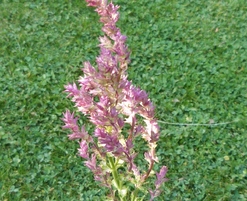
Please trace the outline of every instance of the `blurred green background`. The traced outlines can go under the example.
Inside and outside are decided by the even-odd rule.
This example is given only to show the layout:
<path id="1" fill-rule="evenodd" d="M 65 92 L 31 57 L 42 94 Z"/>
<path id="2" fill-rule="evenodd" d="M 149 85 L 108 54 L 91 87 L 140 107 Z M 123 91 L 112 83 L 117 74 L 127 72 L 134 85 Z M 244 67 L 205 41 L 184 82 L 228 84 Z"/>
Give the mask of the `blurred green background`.
<path id="1" fill-rule="evenodd" d="M 148 92 L 157 109 L 157 117 L 160 121 L 175 123 L 199 123 L 203 124 L 229 122 L 229 124 L 214 126 L 182 126 L 160 123 L 161 135 L 158 150 L 161 165 L 167 165 L 169 169 L 167 176 L 169 180 L 165 185 L 159 200 L 176 201 L 226 201 L 247 200 L 247 85 L 247 0 L 152 0 L 132 1 L 114 0 L 120 7 L 120 19 L 118 24 L 123 34 L 128 36 L 128 45 L 131 52 L 131 62 L 128 72 L 133 83 Z M 77 155 L 78 144 L 68 140 L 66 131 L 62 131 L 62 114 L 66 108 L 72 109 L 73 105 L 63 92 L 65 84 L 75 82 L 81 74 L 82 62 L 87 61 L 94 63 L 99 52 L 97 38 L 101 35 L 99 19 L 93 8 L 88 8 L 83 0 L 39 0 L 35 1 L 3 0 L 0 3 L 0 132 L 1 159 L 0 168 L 0 200 L 7 201 L 64 200 L 103 200 L 104 193 L 93 180 L 93 176 Z"/>

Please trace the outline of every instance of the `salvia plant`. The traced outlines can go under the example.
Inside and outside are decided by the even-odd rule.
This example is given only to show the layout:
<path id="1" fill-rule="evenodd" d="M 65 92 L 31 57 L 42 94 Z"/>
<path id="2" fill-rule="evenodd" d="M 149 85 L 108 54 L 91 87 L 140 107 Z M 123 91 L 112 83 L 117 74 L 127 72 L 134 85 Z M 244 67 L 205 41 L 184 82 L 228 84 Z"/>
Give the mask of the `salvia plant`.
<path id="1" fill-rule="evenodd" d="M 135 86 L 127 78 L 127 68 L 130 61 L 130 54 L 126 45 L 126 36 L 123 36 L 116 24 L 119 18 L 118 6 L 105 0 L 86 0 L 88 6 L 96 7 L 96 11 L 100 16 L 100 21 L 103 25 L 104 36 L 99 38 L 100 55 L 96 58 L 97 68 L 93 67 L 89 62 L 84 62 L 83 75 L 79 79 L 79 88 L 75 83 L 66 85 L 65 90 L 72 99 L 78 111 L 89 118 L 95 129 L 93 134 L 89 134 L 84 126 L 79 127 L 75 114 L 67 110 L 64 114 L 63 120 L 65 124 L 63 128 L 70 129 L 72 133 L 68 135 L 70 140 L 79 140 L 79 154 L 84 160 L 85 165 L 91 170 L 94 175 L 94 179 L 109 189 L 109 195 L 105 198 L 109 200 L 134 201 L 138 201 L 146 199 L 152 200 L 156 197 L 160 195 L 162 184 L 167 180 L 166 176 L 167 168 L 165 165 L 156 173 L 156 177 L 151 177 L 154 173 L 154 164 L 158 162 L 155 150 L 160 133 L 158 124 L 155 118 L 154 107 L 149 98 L 146 92 Z M 146 147 L 142 153 L 135 147 L 141 140 Z M 151 188 L 150 180 L 155 184 Z"/>

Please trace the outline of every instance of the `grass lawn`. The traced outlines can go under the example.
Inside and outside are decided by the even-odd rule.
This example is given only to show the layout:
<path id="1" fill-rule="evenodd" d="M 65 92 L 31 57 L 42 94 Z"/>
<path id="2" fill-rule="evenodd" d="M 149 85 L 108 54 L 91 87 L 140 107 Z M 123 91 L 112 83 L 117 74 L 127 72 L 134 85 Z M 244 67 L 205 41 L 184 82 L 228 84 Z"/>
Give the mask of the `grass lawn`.
<path id="1" fill-rule="evenodd" d="M 169 180 L 165 185 L 159 201 L 247 201 L 247 54 L 247 0 L 193 0 L 152 0 L 132 1 L 114 0 L 120 7 L 120 20 L 118 24 L 124 34 L 128 36 L 128 45 L 131 52 L 131 63 L 128 71 L 129 77 L 135 84 L 148 92 L 157 109 L 157 117 L 160 121 L 161 135 L 158 150 L 161 165 L 167 165 L 169 169 L 167 176 Z M 76 81 L 81 74 L 82 62 L 89 60 L 92 64 L 99 52 L 97 39 L 101 33 L 97 15 L 92 8 L 88 8 L 83 0 L 39 0 L 35 1 L 11 0 L 2 0 L 0 4 L 0 84 L 1 91 L 0 102 L 0 200 L 6 201 L 75 200 L 87 201 L 103 200 L 104 190 L 99 189 L 90 171 L 84 166 L 81 158 L 77 156 L 78 143 L 68 140 L 66 131 L 61 130 L 62 123 L 61 118 L 66 108 L 72 109 L 73 105 L 63 92 L 65 84 Z M 214 126 L 192 125 L 174 125 L 169 123 L 191 124 L 195 123 L 206 124 L 230 122 Z"/>

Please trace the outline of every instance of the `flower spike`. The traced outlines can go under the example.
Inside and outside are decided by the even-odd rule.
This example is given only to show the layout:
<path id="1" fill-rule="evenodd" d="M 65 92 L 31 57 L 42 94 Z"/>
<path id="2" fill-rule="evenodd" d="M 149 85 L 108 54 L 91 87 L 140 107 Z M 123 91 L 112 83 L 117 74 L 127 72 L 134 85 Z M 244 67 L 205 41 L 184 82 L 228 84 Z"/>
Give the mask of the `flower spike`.
<path id="1" fill-rule="evenodd" d="M 65 91 L 75 104 L 76 110 L 86 116 L 94 128 L 94 132 L 87 132 L 85 126 L 79 127 L 78 122 L 78 118 L 74 114 L 67 110 L 64 114 L 64 129 L 70 129 L 71 133 L 68 136 L 70 140 L 79 140 L 79 156 L 85 160 L 84 164 L 91 170 L 94 175 L 94 179 L 109 189 L 112 200 L 137 200 L 138 192 L 140 189 L 144 189 L 155 165 L 158 161 L 155 150 L 159 139 L 160 132 L 157 120 L 155 117 L 155 108 L 145 91 L 135 86 L 127 78 L 127 69 L 130 62 L 130 53 L 126 44 L 127 37 L 122 34 L 116 24 L 120 16 L 118 11 L 120 7 L 108 2 L 107 0 L 86 0 L 88 6 L 96 7 L 95 11 L 99 14 L 101 23 L 103 23 L 102 31 L 104 32 L 104 36 L 99 37 L 100 54 L 96 59 L 96 67 L 92 66 L 90 62 L 84 62 L 83 74 L 78 81 L 79 85 L 74 84 L 69 84 L 65 86 Z M 149 190 L 151 201 L 161 193 L 162 184 L 167 181 L 166 177 L 167 167 L 164 165 L 156 175 L 155 190 Z M 142 157 L 142 167 L 139 167 L 139 150 L 135 146 L 140 139 L 140 136 L 147 146 Z M 130 186 L 135 188 L 134 192 L 129 192 L 124 185 Z M 147 196 L 147 191 L 143 191 L 144 196 Z"/>

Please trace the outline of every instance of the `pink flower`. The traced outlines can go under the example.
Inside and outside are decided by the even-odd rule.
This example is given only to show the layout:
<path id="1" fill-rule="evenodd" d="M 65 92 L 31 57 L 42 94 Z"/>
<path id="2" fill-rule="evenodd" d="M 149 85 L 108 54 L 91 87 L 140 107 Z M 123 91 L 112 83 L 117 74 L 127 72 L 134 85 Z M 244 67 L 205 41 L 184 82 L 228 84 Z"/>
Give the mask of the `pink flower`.
<path id="1" fill-rule="evenodd" d="M 160 172 L 158 173 L 156 173 L 157 181 L 156 179 L 155 185 L 158 190 L 164 182 L 168 181 L 167 177 L 166 179 L 165 177 L 168 170 L 169 169 L 165 166 L 163 166 L 160 170 Z"/>
<path id="2" fill-rule="evenodd" d="M 75 102 L 75 106 L 78 107 L 79 111 L 84 112 L 82 113 L 87 114 L 87 111 L 91 108 L 93 107 L 93 99 L 91 95 L 86 91 L 84 89 L 86 88 L 80 88 L 82 89 L 78 90 L 76 85 L 74 84 L 72 85 L 70 84 L 64 87 L 67 89 L 64 91 L 69 93 L 68 97 L 69 96 L 73 96 L 72 101 Z"/>
<path id="3" fill-rule="evenodd" d="M 98 139 L 99 143 L 103 145 L 107 152 L 111 152 L 115 155 L 118 156 L 123 154 L 124 149 L 121 143 L 120 143 L 117 135 L 112 133 L 110 134 L 108 133 L 103 129 L 96 128 L 95 133 L 95 135 Z"/>
<path id="4" fill-rule="evenodd" d="M 72 133 L 68 135 L 70 140 L 80 139 L 79 143 L 80 147 L 78 150 L 80 156 L 86 160 L 85 165 L 93 172 L 95 180 L 99 181 L 105 186 L 109 188 L 114 198 L 115 194 L 115 189 L 111 183 L 115 174 L 121 174 L 124 183 L 128 181 L 133 182 L 133 185 L 139 188 L 145 183 L 158 159 L 155 150 L 160 132 L 158 124 L 154 114 L 154 107 L 146 92 L 135 86 L 127 78 L 127 70 L 129 62 L 130 53 L 126 44 L 127 37 L 122 34 L 120 30 L 116 25 L 119 18 L 118 6 L 116 6 L 106 0 L 86 0 L 89 6 L 96 7 L 96 11 L 100 16 L 100 20 L 103 24 L 102 30 L 105 34 L 99 40 L 100 54 L 96 59 L 97 66 L 93 67 L 89 62 L 84 62 L 83 75 L 79 80 L 79 87 L 75 83 L 65 86 L 65 90 L 72 99 L 78 111 L 85 115 L 94 126 L 94 135 L 89 135 L 84 126 L 80 129 L 77 123 L 78 118 L 74 117 L 74 113 L 71 113 L 67 110 L 64 114 L 63 120 L 65 124 L 63 128 L 70 129 Z M 135 163 L 135 159 L 139 152 L 134 148 L 137 136 L 141 136 L 146 142 L 147 146 L 147 150 L 144 154 L 143 160 L 148 161 L 148 167 L 146 171 L 138 167 Z M 161 190 L 161 184 L 168 180 L 165 177 L 167 169 L 164 165 L 156 175 L 155 190 L 149 190 L 152 200 L 160 194 Z M 122 174 L 117 169 L 122 161 L 126 164 L 121 167 L 126 169 L 127 173 Z"/>
<path id="5" fill-rule="evenodd" d="M 161 187 L 164 182 L 169 181 L 167 180 L 169 179 L 165 178 L 168 168 L 165 166 L 163 166 L 160 170 L 160 172 L 158 173 L 156 173 L 156 179 L 155 186 L 155 190 L 149 190 L 150 195 L 151 197 L 150 201 L 153 201 L 155 197 L 158 197 L 160 195 L 161 191 Z"/>
<path id="6" fill-rule="evenodd" d="M 88 159 L 89 158 L 88 147 L 87 142 L 84 140 L 83 140 L 78 144 L 80 144 L 80 148 L 78 149 L 79 153 L 79 157 L 80 156 L 85 159 Z"/>
<path id="7" fill-rule="evenodd" d="M 97 7 L 101 5 L 101 0 L 86 0 L 86 1 L 88 4 L 88 6 Z M 106 2 L 107 2 L 107 0 L 103 0 Z"/>
<path id="8" fill-rule="evenodd" d="M 91 138 L 86 131 L 84 127 L 80 128 L 82 129 L 80 130 L 77 124 L 77 122 L 78 118 L 74 118 L 74 113 L 71 114 L 70 111 L 67 110 L 64 114 L 64 118 L 62 119 L 65 123 L 65 126 L 64 124 L 63 129 L 70 129 L 72 132 L 72 134 L 68 135 L 70 140 L 79 139 L 86 139 L 90 141 L 91 141 Z"/>
<path id="9" fill-rule="evenodd" d="M 95 171 L 97 170 L 96 157 L 95 153 L 94 155 L 93 153 L 91 159 L 89 157 L 88 161 L 85 161 L 85 165 L 94 172 Z"/>
<path id="10" fill-rule="evenodd" d="M 159 138 L 159 127 L 157 121 L 154 119 L 151 120 L 147 119 L 148 120 L 144 120 L 146 124 L 146 132 L 144 136 L 144 139 L 152 143 L 157 142 Z"/>
<path id="11" fill-rule="evenodd" d="M 98 66 L 99 72 L 103 73 L 102 74 L 107 76 L 108 73 L 111 73 L 108 75 L 113 75 L 117 73 L 118 73 L 117 65 L 117 61 L 115 57 L 110 53 L 112 52 L 104 47 L 101 47 L 101 55 L 96 59 Z"/>

